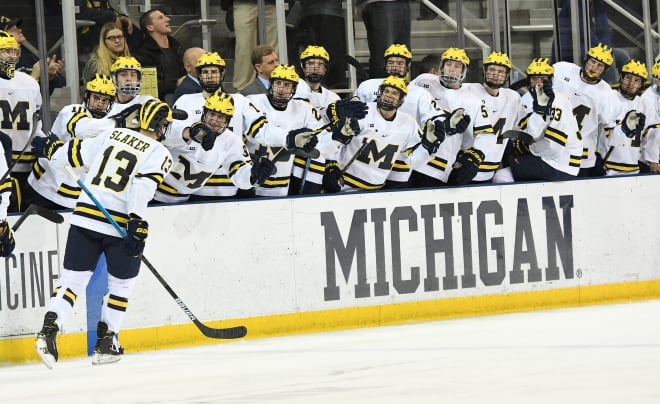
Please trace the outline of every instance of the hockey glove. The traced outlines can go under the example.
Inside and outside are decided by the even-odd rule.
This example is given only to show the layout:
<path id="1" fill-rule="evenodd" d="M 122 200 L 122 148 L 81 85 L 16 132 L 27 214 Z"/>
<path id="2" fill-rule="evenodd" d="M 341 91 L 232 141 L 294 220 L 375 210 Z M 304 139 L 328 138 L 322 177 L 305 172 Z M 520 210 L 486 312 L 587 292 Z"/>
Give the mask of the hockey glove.
<path id="1" fill-rule="evenodd" d="M 431 156 L 436 152 L 438 148 L 440 143 L 445 140 L 445 131 L 443 122 L 438 120 L 434 121 L 428 120 L 423 129 L 423 134 L 421 144 L 427 151 Z"/>
<path id="2" fill-rule="evenodd" d="M 114 115 L 108 118 L 116 121 L 116 127 L 123 128 L 135 128 L 139 127 L 139 122 L 136 126 L 137 117 L 142 104 L 135 104 L 128 107 Z"/>
<path id="3" fill-rule="evenodd" d="M 532 89 L 531 94 L 533 101 L 533 111 L 543 116 L 544 119 L 549 115 L 555 96 L 551 81 L 545 80 L 544 79 L 542 87 L 537 87 Z"/>
<path id="4" fill-rule="evenodd" d="M 453 166 L 451 173 L 448 180 L 449 184 L 454 185 L 464 185 L 470 183 L 477 173 L 480 166 L 484 159 L 484 153 L 477 149 L 471 148 L 459 155 Z"/>
<path id="5" fill-rule="evenodd" d="M 366 116 L 368 109 L 367 104 L 356 99 L 340 99 L 329 104 L 326 110 L 326 113 L 333 127 L 340 127 L 340 121 L 346 120 L 346 118 L 361 119 Z"/>
<path id="6" fill-rule="evenodd" d="M 191 139 L 196 142 L 201 144 L 203 149 L 207 151 L 212 149 L 214 145 L 216 137 L 216 133 L 213 131 L 206 125 L 202 122 L 195 122 L 190 128 L 189 134 Z"/>
<path id="7" fill-rule="evenodd" d="M 10 167 L 12 163 L 12 157 L 13 143 L 11 137 L 7 134 L 1 131 L 0 132 L 0 144 L 2 145 L 4 152 L 4 156 L 8 167 Z"/>
<path id="8" fill-rule="evenodd" d="M 250 180 L 253 185 L 262 185 L 266 180 L 277 172 L 277 169 L 274 162 L 270 160 L 265 156 L 261 156 L 253 164 L 251 171 L 251 175 Z"/>
<path id="9" fill-rule="evenodd" d="M 0 223 L 0 257 L 8 257 L 13 251 L 15 247 L 15 242 L 12 229 L 9 226 L 6 220 L 1 222 Z"/>
<path id="10" fill-rule="evenodd" d="M 143 253 L 148 235 L 148 225 L 147 221 L 137 218 L 131 218 L 127 224 L 127 228 L 126 235 L 120 244 L 128 253 L 130 255 L 134 257 L 138 257 Z"/>
<path id="11" fill-rule="evenodd" d="M 296 148 L 302 150 L 306 154 L 311 154 L 318 142 L 317 136 L 315 136 L 315 132 L 308 128 L 301 128 L 290 131 L 287 135 L 286 140 L 286 148 L 289 150 Z"/>
<path id="12" fill-rule="evenodd" d="M 336 161 L 327 161 L 325 167 L 322 183 L 325 193 L 339 193 L 344 183 L 343 176 L 341 169 Z"/>
<path id="13" fill-rule="evenodd" d="M 622 129 L 625 134 L 628 138 L 632 138 L 641 135 L 642 130 L 645 125 L 645 114 L 636 112 L 635 110 L 629 110 L 626 114 L 622 122 Z"/>
<path id="14" fill-rule="evenodd" d="M 51 134 L 47 137 L 34 137 L 31 143 L 32 147 L 32 151 L 34 155 L 38 158 L 45 158 L 50 160 L 52 156 L 58 149 L 65 144 L 55 135 Z"/>
<path id="15" fill-rule="evenodd" d="M 345 145 L 349 144 L 354 137 L 359 134 L 361 130 L 358 121 L 355 119 L 346 119 L 342 121 L 342 125 L 335 128 L 333 125 L 332 134 L 332 139 L 337 141 Z"/>
<path id="16" fill-rule="evenodd" d="M 450 136 L 455 134 L 462 133 L 468 128 L 471 120 L 471 118 L 469 115 L 465 115 L 465 110 L 462 108 L 457 108 L 445 119 L 444 124 L 444 130 L 446 134 Z"/>
<path id="17" fill-rule="evenodd" d="M 595 152 L 595 155 L 596 159 L 594 167 L 592 167 L 589 171 L 589 176 L 596 177 L 605 176 L 607 172 L 606 171 L 605 161 L 599 152 Z"/>

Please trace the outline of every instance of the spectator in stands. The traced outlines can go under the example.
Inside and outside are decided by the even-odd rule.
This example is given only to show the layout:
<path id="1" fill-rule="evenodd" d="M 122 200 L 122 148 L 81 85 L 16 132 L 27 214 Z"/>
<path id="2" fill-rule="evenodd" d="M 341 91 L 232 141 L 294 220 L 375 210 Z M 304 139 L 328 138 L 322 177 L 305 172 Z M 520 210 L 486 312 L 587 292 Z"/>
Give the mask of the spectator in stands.
<path id="1" fill-rule="evenodd" d="M 85 67 L 84 66 L 82 77 L 85 83 L 91 80 L 98 74 L 104 75 L 110 77 L 110 69 L 113 63 L 121 56 L 131 56 L 124 36 L 122 30 L 113 23 L 107 23 L 102 27 L 99 38 L 98 43 Z"/>
<path id="2" fill-rule="evenodd" d="M 20 46 L 21 56 L 16 66 L 16 70 L 21 71 L 31 76 L 39 82 L 41 73 L 39 57 L 33 53 L 23 44 L 27 40 L 22 32 L 22 28 L 23 20 L 19 18 L 13 20 L 4 16 L 0 16 L 0 30 L 4 30 L 14 37 Z M 49 93 L 52 94 L 55 88 L 60 88 L 66 86 L 66 80 L 60 73 L 64 65 L 63 59 L 58 59 L 56 54 L 47 59 L 48 67 Z"/>
<path id="3" fill-rule="evenodd" d="M 116 10 L 110 5 L 108 0 L 93 1 L 85 0 L 75 0 L 75 4 L 78 8 L 76 15 L 77 20 L 86 20 L 95 22 L 95 25 L 90 27 L 84 27 L 79 30 L 78 43 L 79 52 L 84 53 L 90 53 L 96 45 L 104 23 L 114 22 L 123 32 L 130 50 L 136 46 L 142 37 L 142 32 L 135 28 L 130 18 L 126 15 Z"/>
<path id="4" fill-rule="evenodd" d="M 235 37 L 235 54 L 233 84 L 236 91 L 241 91 L 252 82 L 254 82 L 255 75 L 252 69 L 250 69 L 250 63 L 254 64 L 250 52 L 259 44 L 258 39 L 258 25 L 257 16 L 258 12 L 256 0 L 233 0 L 233 17 Z M 270 45 L 273 49 L 277 49 L 278 43 L 276 9 L 274 0 L 265 0 L 265 22 L 266 44 Z"/>
<path id="5" fill-rule="evenodd" d="M 256 78 L 246 87 L 239 92 L 245 96 L 253 94 L 267 93 L 270 83 L 270 77 L 272 72 L 279 64 L 279 58 L 274 48 L 269 45 L 259 45 L 252 51 L 251 59 L 253 67 L 257 74 Z"/>
<path id="6" fill-rule="evenodd" d="M 602 0 L 589 0 L 590 36 L 591 47 L 599 43 L 612 47 L 612 31 L 609 24 L 606 6 Z M 561 60 L 580 64 L 581 61 L 573 61 L 572 35 L 571 18 L 571 6 L 569 1 L 565 1 L 560 11 L 558 18 L 559 39 Z M 631 58 L 625 50 L 618 48 L 613 48 L 613 52 L 614 60 L 612 64 L 603 74 L 601 78 L 611 84 L 619 83 L 618 70 L 617 66 L 621 66 L 627 63 Z M 583 29 L 582 18 L 582 2 L 578 2 L 580 13 L 579 17 L 580 33 Z M 585 48 L 584 41 L 581 41 L 580 57 L 583 61 L 585 57 Z M 553 63 L 556 58 L 554 54 L 554 45 L 553 48 Z"/>
<path id="7" fill-rule="evenodd" d="M 202 87 L 199 82 L 196 64 L 201 55 L 205 53 L 204 49 L 197 47 L 191 47 L 186 50 L 183 55 L 183 64 L 187 74 L 181 81 L 175 90 L 172 102 L 173 105 L 181 95 L 188 94 L 198 93 L 202 92 Z"/>
<path id="8" fill-rule="evenodd" d="M 403 44 L 410 48 L 411 44 L 411 13 L 409 0 L 357 0 L 357 5 L 361 13 L 362 17 L 367 33 L 368 48 L 370 53 L 369 68 L 370 77 L 385 77 L 385 67 L 383 58 L 381 56 L 392 43 Z"/>
<path id="9" fill-rule="evenodd" d="M 172 30 L 170 26 L 170 18 L 164 14 L 161 10 L 153 9 L 144 13 L 140 19 L 140 26 L 145 35 L 137 50 L 133 52 L 135 58 L 139 61 L 143 68 L 148 67 L 155 67 L 157 71 L 158 87 L 158 97 L 163 101 L 168 94 L 173 94 L 177 86 L 178 80 L 186 74 L 183 64 L 183 48 L 175 38 L 171 36 Z"/>

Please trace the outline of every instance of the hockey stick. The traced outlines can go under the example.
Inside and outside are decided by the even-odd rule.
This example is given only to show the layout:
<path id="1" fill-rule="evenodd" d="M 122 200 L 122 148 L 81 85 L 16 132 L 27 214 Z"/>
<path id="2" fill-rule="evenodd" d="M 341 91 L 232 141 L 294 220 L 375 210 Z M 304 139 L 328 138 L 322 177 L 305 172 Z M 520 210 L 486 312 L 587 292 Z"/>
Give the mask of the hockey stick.
<path id="1" fill-rule="evenodd" d="M 0 183 L 4 182 L 5 180 L 10 174 L 12 170 L 20 160 L 23 155 L 26 152 L 27 148 L 31 146 L 31 142 L 35 135 L 36 135 L 37 123 L 40 118 L 40 112 L 42 111 L 38 110 L 33 113 L 32 124 L 32 129 L 31 134 L 26 144 L 21 151 L 17 158 L 14 160 L 0 179 Z"/>
<path id="2" fill-rule="evenodd" d="M 226 328 L 212 328 L 205 325 L 200 321 L 196 317 L 174 291 L 144 255 L 140 254 L 140 259 L 147 267 L 194 324 L 206 337 L 220 339 L 232 339 L 245 337 L 247 333 L 247 328 L 243 326 L 230 327 Z M 78 176 L 68 164 L 65 168 L 81 188 L 90 198 L 96 206 L 104 215 L 117 231 L 121 237 L 125 237 L 127 232 L 120 226 L 91 191 Z"/>
<path id="3" fill-rule="evenodd" d="M 514 129 L 510 129 L 503 132 L 501 136 L 504 138 L 508 138 L 514 140 L 519 140 L 528 145 L 534 143 L 534 139 L 531 135 L 526 132 L 519 130 Z"/>
<path id="4" fill-rule="evenodd" d="M 58 224 L 63 223 L 64 219 L 62 215 L 40 206 L 39 205 L 31 204 L 22 214 L 12 227 L 12 231 L 16 232 L 23 222 L 31 215 L 35 214 L 42 217 L 47 220 L 54 223 Z"/>

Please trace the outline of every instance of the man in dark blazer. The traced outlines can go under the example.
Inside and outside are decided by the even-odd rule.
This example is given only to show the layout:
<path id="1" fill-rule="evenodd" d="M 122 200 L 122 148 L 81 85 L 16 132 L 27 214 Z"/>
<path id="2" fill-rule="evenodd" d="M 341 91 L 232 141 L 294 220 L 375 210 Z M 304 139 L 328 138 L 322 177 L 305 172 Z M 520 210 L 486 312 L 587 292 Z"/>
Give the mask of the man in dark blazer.
<path id="1" fill-rule="evenodd" d="M 271 45 L 258 45 L 253 51 L 251 57 L 252 64 L 257 73 L 256 77 L 250 84 L 240 91 L 241 94 L 245 96 L 252 94 L 256 94 L 267 93 L 270 84 L 269 83 L 271 73 L 279 64 L 279 59 L 275 50 Z"/>
<path id="2" fill-rule="evenodd" d="M 196 63 L 199 58 L 205 51 L 204 49 L 197 47 L 191 47 L 184 52 L 183 59 L 184 68 L 187 73 L 183 80 L 179 84 L 174 92 L 171 103 L 172 106 L 180 96 L 186 94 L 198 93 L 202 92 L 202 88 L 197 77 Z"/>

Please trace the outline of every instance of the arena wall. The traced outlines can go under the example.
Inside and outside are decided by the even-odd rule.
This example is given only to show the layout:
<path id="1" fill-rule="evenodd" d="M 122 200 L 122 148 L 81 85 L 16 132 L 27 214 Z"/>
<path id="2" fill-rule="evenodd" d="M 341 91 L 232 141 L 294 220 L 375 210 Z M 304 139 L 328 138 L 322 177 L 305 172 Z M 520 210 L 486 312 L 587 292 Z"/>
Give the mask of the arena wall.
<path id="1" fill-rule="evenodd" d="M 447 189 L 365 193 L 149 207 L 150 234 L 145 255 L 199 319 L 213 327 L 247 325 L 249 338 L 254 338 L 466 316 L 656 298 L 660 298 L 660 242 L 656 226 L 660 221 L 658 176 L 639 176 L 627 178 L 606 178 L 565 182 L 475 186 Z M 17 249 L 0 270 L 0 362 L 38 361 L 34 348 L 34 334 L 40 329 L 46 304 L 61 271 L 68 225 L 54 225 L 37 217 L 30 217 L 16 233 Z M 143 264 L 119 338 L 127 352 L 218 342 L 203 336 Z M 101 261 L 85 296 L 80 297 L 57 342 L 61 358 L 87 356 L 93 344 L 105 282 L 105 264 Z"/>

